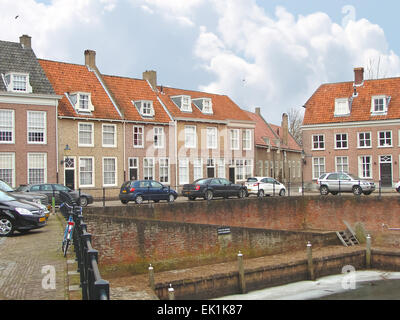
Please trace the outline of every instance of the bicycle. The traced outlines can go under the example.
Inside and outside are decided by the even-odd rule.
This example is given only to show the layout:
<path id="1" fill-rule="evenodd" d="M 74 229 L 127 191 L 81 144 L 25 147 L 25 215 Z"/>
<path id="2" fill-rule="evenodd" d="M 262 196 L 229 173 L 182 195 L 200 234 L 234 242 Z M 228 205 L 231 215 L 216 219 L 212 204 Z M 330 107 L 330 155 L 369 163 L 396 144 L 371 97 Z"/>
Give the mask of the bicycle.
<path id="1" fill-rule="evenodd" d="M 64 257 L 66 257 L 69 246 L 73 238 L 73 232 L 75 224 L 74 220 L 73 219 L 73 214 L 77 214 L 74 211 L 74 207 L 71 206 L 64 202 L 60 204 L 60 208 L 65 205 L 70 211 L 69 218 L 68 218 L 66 227 L 64 233 L 64 235 L 62 243 L 62 250 Z M 80 208 L 80 214 L 82 211 L 82 207 L 78 207 Z"/>

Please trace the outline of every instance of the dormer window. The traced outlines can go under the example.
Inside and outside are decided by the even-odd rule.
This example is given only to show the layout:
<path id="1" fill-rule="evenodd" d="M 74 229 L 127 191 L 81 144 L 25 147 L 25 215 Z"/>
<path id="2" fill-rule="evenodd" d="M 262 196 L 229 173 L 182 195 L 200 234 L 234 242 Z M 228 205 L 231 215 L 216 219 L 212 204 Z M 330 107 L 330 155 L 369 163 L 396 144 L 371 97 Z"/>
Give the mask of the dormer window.
<path id="1" fill-rule="evenodd" d="M 350 115 L 350 100 L 347 98 L 339 98 L 335 99 L 335 107 L 334 116 L 345 116 Z"/>
<path id="2" fill-rule="evenodd" d="M 213 114 L 212 104 L 212 100 L 209 98 L 195 98 L 197 99 L 192 99 L 192 102 L 199 108 L 202 113 L 207 114 Z"/>
<path id="3" fill-rule="evenodd" d="M 389 96 L 381 95 L 379 96 L 372 96 L 371 101 L 371 114 L 374 115 L 385 115 L 387 114 L 388 106 L 390 102 L 391 97 Z"/>
<path id="4" fill-rule="evenodd" d="M 9 73 L 5 75 L 3 75 L 3 79 L 7 89 L 7 91 L 12 92 L 19 92 L 32 93 L 32 88 L 29 83 L 29 74 L 21 73 Z"/>
<path id="5" fill-rule="evenodd" d="M 68 94 L 69 99 L 71 103 L 74 107 L 77 112 L 89 113 L 93 111 L 94 111 L 94 107 L 91 102 L 91 94 L 89 93 L 81 92 L 78 92 L 74 93 Z"/>
<path id="6" fill-rule="evenodd" d="M 154 115 L 153 101 L 145 100 L 139 100 L 141 101 L 137 101 L 133 102 L 138 111 L 142 117 L 153 117 Z"/>
<path id="7" fill-rule="evenodd" d="M 182 96 L 177 96 L 171 97 L 172 101 L 176 104 L 181 111 L 188 112 L 192 112 L 191 101 L 191 97 L 186 95 L 180 95 Z"/>

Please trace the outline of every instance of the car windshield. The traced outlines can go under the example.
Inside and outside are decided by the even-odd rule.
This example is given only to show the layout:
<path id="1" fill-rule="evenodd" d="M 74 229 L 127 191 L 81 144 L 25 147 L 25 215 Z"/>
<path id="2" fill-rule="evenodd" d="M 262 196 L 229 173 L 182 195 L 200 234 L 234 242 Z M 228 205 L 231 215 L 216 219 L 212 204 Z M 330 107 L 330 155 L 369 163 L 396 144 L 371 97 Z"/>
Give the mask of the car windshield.
<path id="1" fill-rule="evenodd" d="M 257 182 L 258 181 L 257 178 L 251 177 L 247 179 L 247 182 Z"/>
<path id="2" fill-rule="evenodd" d="M 192 183 L 195 184 L 206 184 L 209 179 L 199 179 L 197 180 L 196 180 Z"/>
<path id="3" fill-rule="evenodd" d="M 71 190 L 67 187 L 62 185 L 56 184 L 55 184 L 53 185 L 55 190 L 59 191 L 63 191 L 67 192 Z"/>
<path id="4" fill-rule="evenodd" d="M 0 191 L 0 201 L 10 201 L 17 200 L 14 197 L 10 196 L 4 192 L 2 191 Z"/>
<path id="5" fill-rule="evenodd" d="M 1 180 L 0 181 L 0 190 L 2 191 L 9 192 L 13 192 L 14 190 L 14 189 L 10 187 L 7 183 Z"/>
<path id="6" fill-rule="evenodd" d="M 23 191 L 27 191 L 28 189 L 29 188 L 25 185 L 21 185 L 14 191 L 19 191 L 17 192 Z"/>

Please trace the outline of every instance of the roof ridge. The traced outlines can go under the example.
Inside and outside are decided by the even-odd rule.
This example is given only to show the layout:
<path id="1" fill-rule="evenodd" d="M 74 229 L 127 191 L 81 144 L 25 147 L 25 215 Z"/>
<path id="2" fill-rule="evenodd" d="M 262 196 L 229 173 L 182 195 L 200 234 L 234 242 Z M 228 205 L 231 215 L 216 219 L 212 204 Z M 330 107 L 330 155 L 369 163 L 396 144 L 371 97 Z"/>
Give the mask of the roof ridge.
<path id="1" fill-rule="evenodd" d="M 200 93 L 203 93 L 213 95 L 227 97 L 227 95 L 225 94 L 212 93 L 204 91 L 197 90 L 191 89 L 185 89 L 173 87 L 169 86 L 161 85 L 157 85 L 157 87 L 161 87 L 162 86 L 164 89 L 167 88 L 175 90 L 188 91 Z"/>
<path id="2" fill-rule="evenodd" d="M 131 80 L 146 81 L 145 79 L 135 78 L 127 76 L 114 75 L 104 74 L 102 72 L 102 76 L 108 77 L 119 78 Z"/>
<path id="3" fill-rule="evenodd" d="M 45 61 L 55 63 L 65 64 L 78 66 L 85 67 L 87 66 L 83 64 L 72 63 L 70 62 L 57 61 L 55 60 L 46 59 L 37 58 L 38 61 Z"/>

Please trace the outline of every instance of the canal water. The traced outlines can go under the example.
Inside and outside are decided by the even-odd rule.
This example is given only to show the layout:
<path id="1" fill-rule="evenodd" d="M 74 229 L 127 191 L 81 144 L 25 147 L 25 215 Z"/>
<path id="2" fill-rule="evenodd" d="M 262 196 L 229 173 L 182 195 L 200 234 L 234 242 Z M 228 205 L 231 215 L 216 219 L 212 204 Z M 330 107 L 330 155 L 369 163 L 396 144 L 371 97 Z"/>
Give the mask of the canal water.
<path id="1" fill-rule="evenodd" d="M 389 272 L 376 270 L 360 271 L 348 271 L 339 275 L 335 275 L 319 278 L 315 281 L 303 281 L 285 285 L 250 292 L 246 294 L 232 295 L 219 298 L 215 300 L 373 300 L 400 300 L 400 272 Z"/>

